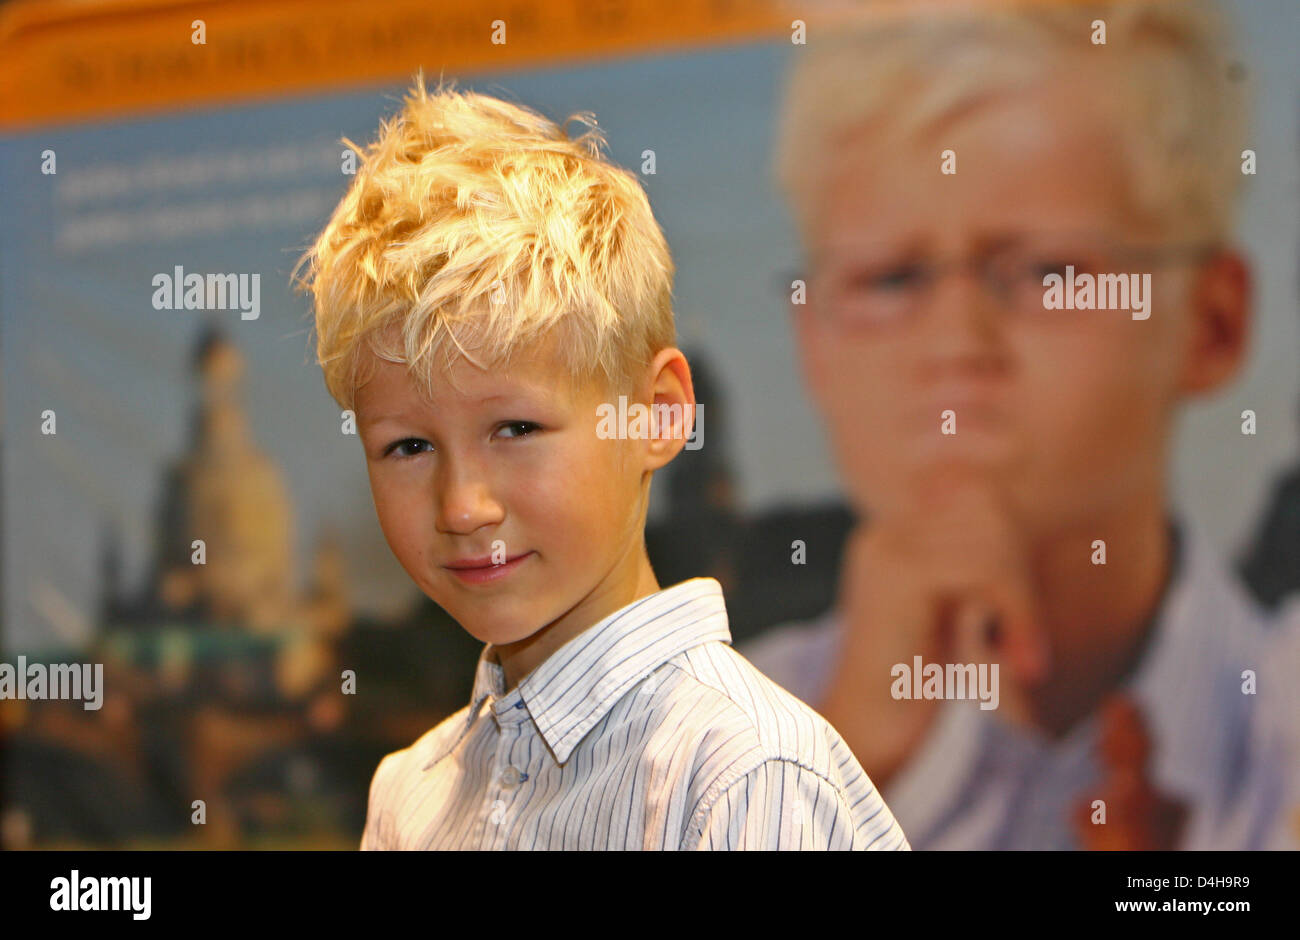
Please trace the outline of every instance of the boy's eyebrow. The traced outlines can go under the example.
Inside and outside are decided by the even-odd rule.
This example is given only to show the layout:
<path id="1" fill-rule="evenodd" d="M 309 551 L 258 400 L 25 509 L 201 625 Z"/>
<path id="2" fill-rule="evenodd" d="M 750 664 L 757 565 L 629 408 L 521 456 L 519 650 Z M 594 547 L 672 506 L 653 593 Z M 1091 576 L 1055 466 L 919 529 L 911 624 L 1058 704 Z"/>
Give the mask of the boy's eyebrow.
<path id="1" fill-rule="evenodd" d="M 983 249 L 1015 248 L 1027 244 L 1032 244 L 1041 239 L 1081 239 L 1094 240 L 1105 237 L 1104 230 L 1091 226 L 1070 225 L 1063 227 L 1049 227 L 1032 230 L 1019 229 L 983 235 L 978 240 L 979 247 Z"/>
<path id="2" fill-rule="evenodd" d="M 391 420 L 396 420 L 400 418 L 400 415 L 392 415 L 388 414 L 378 415 L 372 415 L 368 414 L 357 414 L 357 421 L 358 425 L 365 425 L 376 424 Z"/>
<path id="3" fill-rule="evenodd" d="M 851 263 L 862 255 L 872 256 L 888 253 L 903 253 L 914 252 L 928 245 L 929 239 L 920 233 L 906 233 L 898 237 L 886 238 L 858 233 L 838 233 L 823 241 L 813 253 L 813 263 L 838 264 Z"/>
<path id="4" fill-rule="evenodd" d="M 388 413 L 373 415 L 368 412 L 364 414 L 358 412 L 357 417 L 358 425 L 369 425 L 381 423 L 387 421 L 398 421 L 409 420 L 410 416 L 403 413 Z M 476 400 L 476 404 L 483 405 L 495 401 L 505 399 L 517 399 L 530 394 L 530 392 L 521 390 L 517 392 L 500 392 L 482 397 Z"/>

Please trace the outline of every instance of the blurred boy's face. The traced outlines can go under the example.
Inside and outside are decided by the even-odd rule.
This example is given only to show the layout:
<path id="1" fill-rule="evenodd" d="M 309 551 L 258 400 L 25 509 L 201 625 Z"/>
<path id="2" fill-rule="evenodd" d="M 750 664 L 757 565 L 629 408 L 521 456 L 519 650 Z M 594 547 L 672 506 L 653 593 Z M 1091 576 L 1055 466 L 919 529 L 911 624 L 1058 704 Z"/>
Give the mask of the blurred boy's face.
<path id="1" fill-rule="evenodd" d="M 1127 208 L 1128 171 L 1115 147 L 1118 126 L 1101 114 L 1107 95 L 1094 86 L 1047 83 L 1034 92 L 989 100 L 919 137 L 878 139 L 869 127 L 847 138 L 820 189 L 823 208 L 812 237 L 809 303 L 795 313 L 806 373 L 826 421 L 850 496 L 861 510 L 890 510 L 928 466 L 962 467 L 1003 485 L 1028 526 L 1043 532 L 1158 491 L 1172 409 L 1177 399 L 1190 337 L 1186 269 L 1115 258 L 1109 271 L 1152 274 L 1149 319 L 1136 321 L 1128 310 L 1043 310 L 1042 271 L 1021 280 L 1020 303 L 984 286 L 974 268 L 941 276 L 928 292 L 914 292 L 910 262 L 956 259 L 1017 244 L 1085 270 L 1102 244 L 1145 242 Z M 942 151 L 956 152 L 956 174 L 940 174 Z M 956 435 L 940 434 L 943 411 L 956 412 Z"/>
<path id="2" fill-rule="evenodd" d="M 506 371 L 482 371 L 458 356 L 449 376 L 439 373 L 433 407 L 420 397 L 403 364 L 377 360 L 374 377 L 357 391 L 357 416 L 379 521 L 393 553 L 416 584 L 478 640 L 500 646 L 522 640 L 559 621 L 587 628 L 606 614 L 610 596 L 618 596 L 641 548 L 645 503 L 639 442 L 597 437 L 597 406 L 610 395 L 601 382 L 591 382 L 574 394 L 549 340 L 527 355 L 519 355 Z"/>

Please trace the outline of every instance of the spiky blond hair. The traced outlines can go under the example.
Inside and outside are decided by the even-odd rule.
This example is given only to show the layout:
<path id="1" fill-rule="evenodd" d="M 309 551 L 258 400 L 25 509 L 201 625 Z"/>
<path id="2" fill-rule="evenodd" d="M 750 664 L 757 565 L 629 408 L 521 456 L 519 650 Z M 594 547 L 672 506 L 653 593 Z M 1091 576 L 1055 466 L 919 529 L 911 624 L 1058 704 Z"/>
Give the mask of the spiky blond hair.
<path id="1" fill-rule="evenodd" d="M 370 377 L 374 356 L 407 365 L 416 386 L 428 397 L 435 374 L 459 355 L 486 369 L 507 363 L 516 353 L 555 332 L 570 381 L 601 377 L 613 388 L 631 390 L 638 370 L 676 340 L 671 300 L 674 267 L 666 241 L 638 178 L 601 157 L 602 135 L 589 111 L 573 116 L 562 126 L 525 107 L 474 92 L 460 92 L 444 81 L 430 94 L 420 73 L 395 118 L 382 122 L 377 140 L 365 150 L 343 139 L 362 158 L 357 176 L 316 241 L 294 270 L 309 266 L 298 287 L 313 294 L 318 357 L 329 392 L 344 409 L 354 409 L 356 388 Z M 589 127 L 580 137 L 570 140 L 564 127 L 576 119 Z"/>

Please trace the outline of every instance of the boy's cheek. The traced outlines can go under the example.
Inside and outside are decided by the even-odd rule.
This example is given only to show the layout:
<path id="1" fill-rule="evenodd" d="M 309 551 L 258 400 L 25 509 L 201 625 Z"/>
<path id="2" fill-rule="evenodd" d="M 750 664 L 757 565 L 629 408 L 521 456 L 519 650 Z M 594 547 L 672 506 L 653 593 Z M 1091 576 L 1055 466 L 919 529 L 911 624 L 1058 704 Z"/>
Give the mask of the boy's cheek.
<path id="1" fill-rule="evenodd" d="M 418 563 L 421 557 L 428 554 L 427 547 L 436 534 L 432 503 L 418 494 L 403 491 L 399 487 L 380 487 L 372 490 L 378 521 L 386 540 L 394 552 L 404 564 Z"/>
<path id="2" fill-rule="evenodd" d="M 556 549 L 583 557 L 589 556 L 593 548 L 621 537 L 635 511 L 639 494 L 639 474 L 633 474 L 621 459 L 593 459 L 588 455 L 586 462 L 575 462 L 567 474 L 552 482 L 557 485 L 532 490 L 528 502 L 534 508 L 531 514 L 534 529 Z"/>

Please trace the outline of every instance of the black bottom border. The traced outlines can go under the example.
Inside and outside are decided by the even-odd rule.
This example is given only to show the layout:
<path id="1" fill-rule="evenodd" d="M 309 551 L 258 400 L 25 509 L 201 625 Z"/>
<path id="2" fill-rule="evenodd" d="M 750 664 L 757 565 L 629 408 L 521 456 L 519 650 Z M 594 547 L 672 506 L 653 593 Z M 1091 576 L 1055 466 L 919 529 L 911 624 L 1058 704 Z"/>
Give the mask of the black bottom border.
<path id="1" fill-rule="evenodd" d="M 716 920 L 744 931 L 752 913 L 779 920 L 783 912 L 813 928 L 825 922 L 860 922 L 865 929 L 877 918 L 914 920 L 918 933 L 938 925 L 1021 924 L 1047 927 L 1096 920 L 1198 919 L 1221 927 L 1260 915 L 1295 923 L 1295 852 L 1048 853 L 1042 852 L 786 853 L 545 853 L 176 852 L 51 851 L 0 854 L 6 913 L 9 917 L 109 923 L 127 929 L 163 926 L 343 928 L 350 924 L 371 927 L 414 916 L 436 931 L 485 914 L 483 925 L 595 916 L 609 929 L 668 916 L 670 925 L 686 913 L 694 926 Z M 135 913 L 121 881 L 109 886 L 98 878 L 149 878 L 149 918 L 137 918 L 144 901 L 136 895 Z M 74 870 L 79 897 L 101 904 L 120 893 L 119 910 L 52 909 L 71 906 Z"/>

